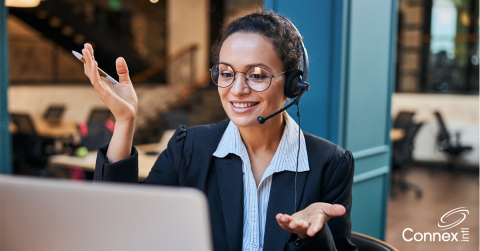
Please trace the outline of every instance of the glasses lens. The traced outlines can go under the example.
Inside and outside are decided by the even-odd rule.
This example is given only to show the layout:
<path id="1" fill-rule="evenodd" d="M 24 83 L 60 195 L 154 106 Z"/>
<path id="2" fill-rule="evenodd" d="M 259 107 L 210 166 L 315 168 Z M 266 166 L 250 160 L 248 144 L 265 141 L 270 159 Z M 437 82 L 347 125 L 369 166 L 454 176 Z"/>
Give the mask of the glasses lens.
<path id="1" fill-rule="evenodd" d="M 211 77 L 213 81 L 217 86 L 222 87 L 228 87 L 233 81 L 235 76 L 235 72 L 233 70 L 229 65 L 223 64 L 220 63 L 213 66 L 211 73 Z"/>
<path id="2" fill-rule="evenodd" d="M 262 91 L 266 90 L 269 86 L 270 84 L 270 80 L 271 80 L 269 71 L 261 67 L 252 67 L 246 72 L 246 76 L 248 81 L 247 83 L 250 87 L 251 88 L 256 91 Z"/>

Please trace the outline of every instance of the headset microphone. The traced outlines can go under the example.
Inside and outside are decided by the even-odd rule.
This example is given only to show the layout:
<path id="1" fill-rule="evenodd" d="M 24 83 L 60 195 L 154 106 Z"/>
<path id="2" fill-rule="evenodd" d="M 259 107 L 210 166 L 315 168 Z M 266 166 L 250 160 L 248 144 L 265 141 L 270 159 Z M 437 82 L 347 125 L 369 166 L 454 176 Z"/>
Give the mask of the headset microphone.
<path id="1" fill-rule="evenodd" d="M 302 88 L 300 88 L 298 98 L 297 98 L 292 102 L 288 105 L 274 113 L 264 118 L 264 117 L 259 116 L 257 119 L 257 120 L 260 124 L 264 124 L 267 120 L 275 116 L 289 108 L 295 104 L 298 104 L 304 93 L 309 90 L 310 86 L 308 83 L 302 82 L 298 82 L 297 86 L 298 85 L 305 86 Z"/>

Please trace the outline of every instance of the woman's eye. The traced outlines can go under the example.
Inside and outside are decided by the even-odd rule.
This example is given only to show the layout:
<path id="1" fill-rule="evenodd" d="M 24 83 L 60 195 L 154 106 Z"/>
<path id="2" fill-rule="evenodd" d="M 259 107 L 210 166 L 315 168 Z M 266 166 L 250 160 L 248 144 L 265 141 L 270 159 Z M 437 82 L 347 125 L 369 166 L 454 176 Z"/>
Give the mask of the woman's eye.
<path id="1" fill-rule="evenodd" d="M 221 77 L 224 78 L 229 78 L 233 77 L 233 73 L 229 72 L 221 72 Z"/>
<path id="2" fill-rule="evenodd" d="M 266 76 L 262 74 L 250 74 L 249 77 L 250 79 L 255 80 L 262 80 L 266 78 Z"/>

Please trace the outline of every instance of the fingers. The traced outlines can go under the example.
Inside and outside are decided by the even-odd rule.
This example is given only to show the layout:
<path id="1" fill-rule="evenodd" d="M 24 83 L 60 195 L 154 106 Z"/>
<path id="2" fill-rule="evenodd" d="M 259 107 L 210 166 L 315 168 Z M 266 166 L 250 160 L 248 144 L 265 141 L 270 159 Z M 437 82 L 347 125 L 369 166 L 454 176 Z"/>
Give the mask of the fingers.
<path id="1" fill-rule="evenodd" d="M 84 64 L 85 72 L 85 73 L 90 79 L 92 62 L 95 60 L 93 54 L 93 50 L 92 46 L 88 43 L 87 42 L 84 46 L 84 49 L 82 49 L 82 53 L 85 60 L 85 66 Z"/>
<path id="2" fill-rule="evenodd" d="M 306 234 L 305 234 L 310 224 L 306 221 L 301 219 L 295 219 L 294 217 L 284 214 L 277 214 L 276 217 L 277 221 L 282 228 L 283 229 L 289 232 L 297 234 L 300 238 L 306 238 Z"/>
<path id="3" fill-rule="evenodd" d="M 312 237 L 313 236 L 319 231 L 321 230 L 323 226 L 323 225 L 331 218 L 323 214 L 320 213 L 310 217 L 311 224 L 310 225 L 308 228 L 307 233 L 307 235 Z"/>
<path id="4" fill-rule="evenodd" d="M 131 83 L 129 76 L 128 68 L 124 58 L 120 57 L 116 59 L 116 67 L 117 73 L 119 77 L 119 83 Z"/>
<path id="5" fill-rule="evenodd" d="M 277 221 L 282 228 L 283 229 L 287 231 L 290 231 L 289 224 L 291 222 L 292 218 L 288 215 L 280 214 L 280 213 L 276 215 L 276 217 Z"/>

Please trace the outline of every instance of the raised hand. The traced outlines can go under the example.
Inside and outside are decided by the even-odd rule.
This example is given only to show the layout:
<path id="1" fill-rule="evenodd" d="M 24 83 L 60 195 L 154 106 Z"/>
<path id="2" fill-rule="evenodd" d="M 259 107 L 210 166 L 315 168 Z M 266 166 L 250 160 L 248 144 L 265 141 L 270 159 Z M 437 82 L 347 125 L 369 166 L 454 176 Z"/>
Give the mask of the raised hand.
<path id="1" fill-rule="evenodd" d="M 122 121 L 133 121 L 136 119 L 138 112 L 138 100 L 131 81 L 129 77 L 127 64 L 123 58 L 117 58 L 116 63 L 116 68 L 119 79 L 119 84 L 115 85 L 105 78 L 100 76 L 98 72 L 98 63 L 95 61 L 93 48 L 90 44 L 86 43 L 82 52 L 85 59 L 84 69 L 86 74 L 97 93 L 113 114 L 117 122 Z"/>
<path id="2" fill-rule="evenodd" d="M 332 205 L 332 204 L 318 202 L 312 204 L 303 210 L 296 213 L 292 215 L 278 213 L 276 216 L 276 219 L 279 225 L 285 230 L 289 232 L 297 234 L 300 239 L 304 239 L 310 236 L 310 237 L 314 236 L 317 232 L 321 230 L 323 226 L 331 217 L 342 216 L 346 212 L 345 208 L 341 205 L 337 204 Z"/>

